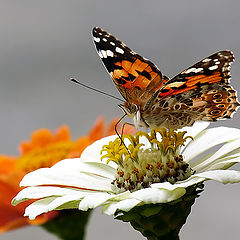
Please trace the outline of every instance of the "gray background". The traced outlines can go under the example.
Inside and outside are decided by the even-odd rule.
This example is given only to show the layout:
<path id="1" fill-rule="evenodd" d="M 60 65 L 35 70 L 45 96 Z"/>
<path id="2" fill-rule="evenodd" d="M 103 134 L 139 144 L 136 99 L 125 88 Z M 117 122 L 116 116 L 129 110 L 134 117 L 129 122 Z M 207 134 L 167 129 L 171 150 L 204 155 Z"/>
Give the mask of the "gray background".
<path id="1" fill-rule="evenodd" d="M 121 116 L 121 111 L 117 107 L 118 102 L 80 87 L 66 80 L 70 76 L 75 76 L 81 81 L 100 89 L 118 96 L 118 93 L 104 68 L 94 48 L 90 33 L 93 26 L 98 25 L 112 33 L 134 50 L 153 61 L 161 70 L 165 74 L 171 77 L 197 61 L 219 50 L 229 49 L 235 52 L 236 60 L 232 68 L 232 84 L 236 89 L 240 90 L 240 33 L 239 29 L 240 19 L 240 1 L 221 1 L 217 0 L 207 1 L 161 1 L 157 0 L 147 1 L 131 1 L 125 0 L 117 1 L 107 0 L 95 1 L 47 0 L 35 1 L 25 0 L 19 1 L 1 0 L 0 5 L 0 109 L 1 113 L 0 136 L 0 152 L 12 155 L 17 153 L 17 146 L 23 139 L 28 139 L 33 130 L 43 127 L 47 127 L 53 130 L 63 124 L 67 124 L 71 129 L 74 138 L 87 133 L 99 115 L 104 115 L 108 121 L 114 117 Z M 240 216 L 239 204 L 240 198 L 239 184 L 225 186 L 217 183 L 208 182 L 204 192 L 195 204 L 181 235 L 184 240 L 216 239 L 220 240 L 231 239 L 239 239 L 240 232 L 239 228 Z M 94 212 L 90 222 L 87 234 L 87 240 L 102 239 L 143 239 L 141 235 L 135 232 L 129 225 L 115 220 L 110 216 L 102 215 L 100 209 Z M 57 238 L 36 227 L 28 227 L 0 235 L 0 240 L 29 239 L 41 240 L 46 239 L 53 240 Z M 222 121 L 211 126 L 221 125 L 239 127 L 240 110 L 232 120 Z"/>

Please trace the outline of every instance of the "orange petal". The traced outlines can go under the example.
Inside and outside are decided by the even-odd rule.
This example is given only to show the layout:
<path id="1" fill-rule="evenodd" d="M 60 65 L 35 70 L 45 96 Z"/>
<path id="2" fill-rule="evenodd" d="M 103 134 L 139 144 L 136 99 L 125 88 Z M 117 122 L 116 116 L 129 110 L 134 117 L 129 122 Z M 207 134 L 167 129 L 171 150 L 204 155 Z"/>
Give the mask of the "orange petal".
<path id="1" fill-rule="evenodd" d="M 89 133 L 89 138 L 93 140 L 94 141 L 95 141 L 101 138 L 102 136 L 103 138 L 104 132 L 104 128 L 105 126 L 104 119 L 103 117 L 99 117 L 96 122 L 95 124 Z"/>
<path id="2" fill-rule="evenodd" d="M 62 126 L 58 129 L 56 131 L 56 135 L 55 140 L 58 141 L 70 141 L 71 139 L 70 131 L 68 127 L 65 125 Z"/>
<path id="3" fill-rule="evenodd" d="M 50 220 L 51 220 L 60 214 L 60 212 L 58 211 L 50 211 L 52 212 L 45 213 L 35 218 L 37 219 L 33 220 L 29 220 L 29 218 L 27 218 L 28 223 L 32 225 L 38 225 L 43 224 Z"/>
<path id="4" fill-rule="evenodd" d="M 53 218 L 59 214 L 55 212 L 50 212 L 42 215 L 35 220 L 31 221 L 27 218 L 23 216 L 25 209 L 32 201 L 27 201 L 20 204 L 16 206 L 12 206 L 11 203 L 12 200 L 20 190 L 19 183 L 22 178 L 25 174 L 22 172 L 12 172 L 11 174 L 0 176 L 0 233 L 6 231 L 21 227 L 25 225 L 32 224 L 36 225 L 37 224 L 42 224 Z"/>
<path id="5" fill-rule="evenodd" d="M 113 119 L 115 120 L 112 120 L 106 132 L 106 136 L 110 135 L 114 135 L 116 134 L 115 127 L 118 121 L 118 119 Z M 135 133 L 135 128 L 129 124 L 125 124 L 124 126 L 124 130 L 123 134 L 130 133 L 132 134 Z M 123 133 L 122 132 L 122 126 L 120 125 L 119 124 L 117 129 L 119 134 Z"/>
<path id="6" fill-rule="evenodd" d="M 26 141 L 23 141 L 23 142 L 19 144 L 18 148 L 21 154 L 22 155 L 26 154 L 28 152 L 32 149 L 32 147 L 30 143 Z"/>
<path id="7" fill-rule="evenodd" d="M 0 176 L 0 205 L 8 205 L 12 207 L 13 207 L 11 204 L 11 201 L 13 198 L 20 190 L 19 184 L 24 175 L 24 172 L 20 172 L 13 172 L 9 174 Z M 16 208 L 14 207 L 15 210 Z"/>
<path id="8" fill-rule="evenodd" d="M 12 157 L 5 155 L 0 155 L 0 175 L 5 174 L 7 174 L 11 172 L 15 168 L 16 162 L 17 157 L 16 159 L 16 157 Z"/>
<path id="9" fill-rule="evenodd" d="M 81 137 L 76 140 L 75 145 L 70 151 L 68 155 L 68 158 L 73 158 L 80 157 L 83 150 L 94 141 L 90 141 L 89 137 L 85 136 L 86 137 Z"/>
<path id="10" fill-rule="evenodd" d="M 15 207 L 10 205 L 6 206 L 7 205 L 0 204 L 0 233 L 18 228 L 22 227 L 22 226 L 31 224 L 32 225 L 38 225 L 43 224 L 59 215 L 59 212 L 55 211 L 43 214 L 39 216 L 34 220 L 29 220 L 29 218 L 23 216 L 24 214 L 24 210 L 27 205 L 22 206 L 21 209 Z"/>
<path id="11" fill-rule="evenodd" d="M 40 129 L 35 131 L 34 131 L 31 137 L 31 141 L 33 146 L 39 147 L 43 147 L 54 141 L 54 137 L 50 130 L 48 129 Z"/>
<path id="12" fill-rule="evenodd" d="M 3 217 L 3 214 L 0 214 L 0 219 L 1 217 L 0 224 L 0 233 L 1 233 L 18 228 L 22 227 L 23 226 L 28 224 L 27 218 L 24 218 L 23 215 L 18 214 L 14 215 L 15 214 L 11 215 L 9 211 L 6 211 L 6 209 L 0 209 L 0 211 L 6 212 L 6 213 Z"/>
<path id="13" fill-rule="evenodd" d="M 24 211 L 24 207 L 19 205 L 20 206 L 15 207 L 11 205 L 11 201 L 16 194 L 17 194 L 20 189 L 18 186 L 19 182 L 20 182 L 21 176 L 17 174 L 10 174 L 6 175 L 1 175 L 0 182 L 0 232 L 2 232 L 16 228 L 27 224 L 27 220 L 23 217 Z"/>
<path id="14" fill-rule="evenodd" d="M 115 129 L 116 124 L 118 121 L 118 119 L 113 119 L 115 120 L 112 120 L 108 127 L 106 132 L 106 136 L 111 135 L 112 135 L 116 134 Z"/>
<path id="15" fill-rule="evenodd" d="M 30 142 L 26 141 L 24 141 L 19 145 L 19 149 L 22 155 L 30 151 L 35 148 L 42 147 L 43 147 L 49 144 L 50 143 L 54 142 L 54 137 L 50 130 L 48 129 L 41 129 L 34 131 L 31 136 L 31 140 Z"/>

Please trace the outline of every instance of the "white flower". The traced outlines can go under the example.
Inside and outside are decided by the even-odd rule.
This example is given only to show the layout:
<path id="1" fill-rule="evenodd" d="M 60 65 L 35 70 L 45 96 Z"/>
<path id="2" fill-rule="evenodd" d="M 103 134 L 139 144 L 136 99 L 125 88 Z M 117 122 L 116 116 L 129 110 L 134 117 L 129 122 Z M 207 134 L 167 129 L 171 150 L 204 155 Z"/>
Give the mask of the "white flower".
<path id="1" fill-rule="evenodd" d="M 118 136 L 110 136 L 97 141 L 85 149 L 80 159 L 67 159 L 57 163 L 53 167 L 39 169 L 26 175 L 21 182 L 21 186 L 27 187 L 20 192 L 13 200 L 14 205 L 29 199 L 37 200 L 25 209 L 25 215 L 32 219 L 41 214 L 53 210 L 73 208 L 79 208 L 79 210 L 86 210 L 102 206 L 104 213 L 112 215 L 118 210 L 128 211 L 138 205 L 154 203 L 166 203 L 177 199 L 184 195 L 187 187 L 208 180 L 214 180 L 223 183 L 235 183 L 240 182 L 240 172 L 235 170 L 225 170 L 240 161 L 240 129 L 221 127 L 206 129 L 209 123 L 200 122 L 191 127 L 182 129 L 187 131 L 187 135 L 194 137 L 194 140 L 188 138 L 185 143 L 185 146 L 180 146 L 177 153 L 182 155 L 185 163 L 189 164 L 192 172 L 185 180 L 177 181 L 173 184 L 166 182 L 152 183 L 148 187 L 134 191 L 118 191 L 113 186 L 114 181 L 116 181 L 116 173 L 119 166 L 114 162 L 110 161 L 108 164 L 101 160 L 100 152 L 103 146 L 116 139 Z"/>

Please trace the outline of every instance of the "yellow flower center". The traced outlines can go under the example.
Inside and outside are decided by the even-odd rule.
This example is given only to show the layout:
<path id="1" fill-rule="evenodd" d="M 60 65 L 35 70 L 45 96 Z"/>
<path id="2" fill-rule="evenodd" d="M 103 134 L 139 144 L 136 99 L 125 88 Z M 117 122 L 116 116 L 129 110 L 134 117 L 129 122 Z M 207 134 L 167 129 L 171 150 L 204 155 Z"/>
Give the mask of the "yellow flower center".
<path id="1" fill-rule="evenodd" d="M 17 169 L 27 171 L 25 172 L 30 172 L 43 167 L 50 167 L 59 161 L 65 159 L 68 155 L 72 147 L 74 147 L 75 143 L 71 141 L 66 141 L 64 142 L 60 142 L 52 143 L 44 147 L 39 147 L 35 149 L 34 149 L 29 152 L 18 158 L 16 166 Z"/>
<path id="2" fill-rule="evenodd" d="M 169 182 L 173 184 L 177 181 L 184 180 L 193 174 L 193 171 L 188 164 L 183 161 L 183 157 L 179 154 L 181 146 L 184 146 L 186 139 L 192 137 L 184 137 L 186 132 L 177 132 L 173 130 L 161 129 L 156 130 L 152 130 L 150 134 L 141 131 L 137 132 L 135 136 L 128 134 L 123 136 L 122 138 L 124 142 L 128 142 L 127 147 L 123 145 L 121 139 L 118 138 L 103 147 L 101 154 L 104 152 L 102 159 L 107 159 L 107 163 L 113 161 L 118 164 L 117 172 L 117 176 L 113 183 L 114 189 L 118 192 L 127 191 L 125 190 L 133 191 L 149 187 L 151 183 Z"/>

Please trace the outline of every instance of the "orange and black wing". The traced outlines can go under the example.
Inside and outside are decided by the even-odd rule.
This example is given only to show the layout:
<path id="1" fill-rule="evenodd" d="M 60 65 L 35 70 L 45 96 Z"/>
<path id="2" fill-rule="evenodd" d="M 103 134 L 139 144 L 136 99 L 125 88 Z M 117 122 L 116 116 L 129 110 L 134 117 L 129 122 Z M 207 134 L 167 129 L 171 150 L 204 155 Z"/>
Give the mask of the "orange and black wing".
<path id="1" fill-rule="evenodd" d="M 220 119 L 229 118 L 236 109 L 239 104 L 236 97 L 236 91 L 229 84 L 231 76 L 230 73 L 230 69 L 231 65 L 234 60 L 233 52 L 225 50 L 214 54 L 204 59 L 185 70 L 167 82 L 159 91 L 158 95 L 151 104 L 152 109 L 157 113 L 151 113 L 156 115 L 159 112 L 167 111 L 167 114 L 185 113 L 186 116 L 194 122 L 196 120 L 213 121 Z M 167 108 L 163 107 L 167 105 Z"/>
<path id="2" fill-rule="evenodd" d="M 221 51 L 214 54 L 204 59 L 190 67 L 185 70 L 167 82 L 160 92 L 159 97 L 165 97 L 178 94 L 183 93 L 190 90 L 199 88 L 203 86 L 216 83 L 223 84 L 228 84 L 231 77 L 230 73 L 230 69 L 231 65 L 234 60 L 234 56 L 232 52 L 225 50 L 226 51 Z"/>
<path id="3" fill-rule="evenodd" d="M 108 71 L 121 94 L 125 99 L 126 101 L 140 105 L 144 105 L 151 96 L 155 92 L 168 80 L 167 77 L 163 76 L 156 66 L 151 62 L 137 54 L 116 38 L 108 33 L 102 30 L 101 28 L 95 27 L 92 33 L 94 42 L 96 46 L 97 51 L 105 66 Z"/>

